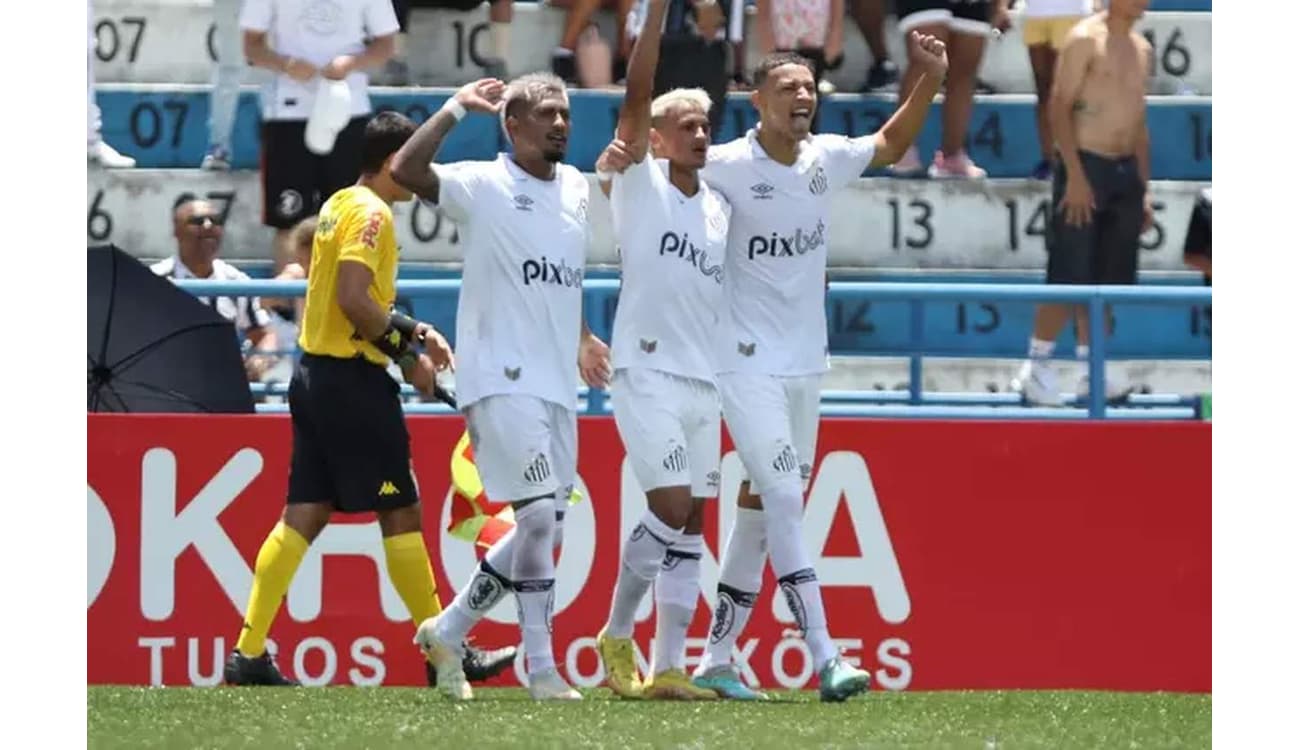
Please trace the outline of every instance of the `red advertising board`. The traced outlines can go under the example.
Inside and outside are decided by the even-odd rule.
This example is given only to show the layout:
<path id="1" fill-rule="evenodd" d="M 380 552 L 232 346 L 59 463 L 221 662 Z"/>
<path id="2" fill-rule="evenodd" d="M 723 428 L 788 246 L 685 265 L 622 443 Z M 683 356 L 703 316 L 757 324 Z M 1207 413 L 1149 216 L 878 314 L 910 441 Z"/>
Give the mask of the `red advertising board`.
<path id="1" fill-rule="evenodd" d="M 805 532 L 824 588 L 831 628 L 847 656 L 870 669 L 876 689 L 1092 689 L 1209 691 L 1211 687 L 1211 427 L 1198 423 L 943 422 L 824 419 L 805 517 Z M 239 628 L 258 547 L 284 506 L 290 427 L 284 416 L 88 416 L 88 679 L 91 684 L 215 684 Z M 371 516 L 342 516 L 312 545 L 271 633 L 281 666 L 309 684 L 422 685 L 424 672 L 401 601 L 386 580 L 378 528 Z M 554 636 L 557 661 L 574 684 L 593 687 L 602 679 L 593 641 L 606 616 L 623 540 L 645 507 L 611 418 L 580 420 L 580 487 L 585 499 L 570 511 L 559 561 Z M 431 555 L 444 603 L 467 581 L 476 560 L 472 545 L 447 535 L 450 453 L 463 428 L 457 417 L 412 417 L 409 421 Z M 738 662 L 749 679 L 773 688 L 810 686 L 812 667 L 769 571 L 754 615 L 738 644 Z M 708 512 L 700 602 L 687 650 L 692 665 L 703 649 L 721 550 L 736 507 L 727 499 Z M 505 601 L 473 632 L 478 644 L 517 643 L 514 604 Z M 648 597 L 638 614 L 637 641 L 648 658 L 654 608 Z M 734 498 L 740 463 L 728 446 L 723 465 L 723 498 Z"/>

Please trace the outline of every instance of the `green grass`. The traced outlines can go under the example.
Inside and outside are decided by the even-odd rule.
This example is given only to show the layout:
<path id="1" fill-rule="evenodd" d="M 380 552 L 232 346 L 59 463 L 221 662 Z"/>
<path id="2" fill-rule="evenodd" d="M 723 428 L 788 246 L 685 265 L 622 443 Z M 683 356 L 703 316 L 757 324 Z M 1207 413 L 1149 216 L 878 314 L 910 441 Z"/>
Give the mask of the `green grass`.
<path id="1" fill-rule="evenodd" d="M 815 693 L 775 693 L 768 704 L 627 702 L 611 699 L 607 690 L 587 691 L 585 702 L 570 704 L 535 704 L 519 689 L 479 689 L 473 704 L 451 704 L 425 688 L 322 688 L 314 689 L 89 687 L 88 692 L 88 747 L 95 748 L 419 748 L 429 750 L 510 747 L 601 748 L 650 747 L 806 750 L 831 747 L 874 748 L 1192 748 L 1211 746 L 1211 697 L 1206 695 L 1075 692 L 956 692 L 900 693 L 877 692 L 836 706 L 817 703 Z"/>

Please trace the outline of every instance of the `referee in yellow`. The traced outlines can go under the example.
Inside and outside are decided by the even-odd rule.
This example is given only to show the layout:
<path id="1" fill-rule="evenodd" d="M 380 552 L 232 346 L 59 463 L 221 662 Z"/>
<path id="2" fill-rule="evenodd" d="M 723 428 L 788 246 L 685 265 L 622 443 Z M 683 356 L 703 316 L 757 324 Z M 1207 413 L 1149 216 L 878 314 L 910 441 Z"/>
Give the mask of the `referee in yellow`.
<path id="1" fill-rule="evenodd" d="M 389 172 L 390 160 L 417 127 L 401 114 L 385 111 L 367 122 L 362 142 L 362 173 L 357 183 L 332 195 L 321 208 L 313 245 L 299 346 L 303 352 L 291 380 L 289 395 L 293 440 L 286 509 L 260 549 L 241 633 L 223 671 L 226 683 L 241 685 L 298 685 L 281 673 L 264 646 L 268 632 L 307 548 L 328 522 L 332 513 L 376 512 L 383 538 L 388 573 L 416 625 L 441 611 L 421 526 L 421 512 L 410 459 L 410 447 L 397 382 L 385 371 L 391 361 L 399 365 L 405 379 L 423 393 L 433 393 L 436 372 L 453 367 L 453 354 L 444 337 L 431 326 L 393 310 L 398 257 L 391 205 L 412 199 L 412 192 L 396 184 Z M 467 652 L 466 660 L 480 678 L 499 672 L 514 660 L 514 648 L 491 652 Z"/>

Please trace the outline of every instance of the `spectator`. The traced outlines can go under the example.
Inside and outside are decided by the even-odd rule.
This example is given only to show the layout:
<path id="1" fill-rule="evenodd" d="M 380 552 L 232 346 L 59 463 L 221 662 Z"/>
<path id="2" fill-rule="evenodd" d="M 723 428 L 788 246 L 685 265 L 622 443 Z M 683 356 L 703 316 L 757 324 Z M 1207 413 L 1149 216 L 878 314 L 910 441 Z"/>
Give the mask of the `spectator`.
<path id="1" fill-rule="evenodd" d="M 1050 180 L 1054 144 L 1048 114 L 1048 107 L 1058 53 L 1072 27 L 1095 10 L 1095 0 L 1024 0 L 1023 35 L 1032 68 L 1037 96 L 1036 112 L 1041 158 L 1033 173 L 1035 180 Z"/>
<path id="2" fill-rule="evenodd" d="M 813 63 L 815 80 L 821 84 L 827 71 L 842 62 L 843 40 L 844 0 L 757 0 L 757 14 L 756 21 L 760 47 L 763 55 L 777 51 L 798 53 Z"/>
<path id="3" fill-rule="evenodd" d="M 308 276 L 318 217 L 313 215 L 300 220 L 290 231 L 289 242 L 292 253 L 292 260 L 286 264 L 273 279 L 277 281 L 305 281 Z M 287 298 L 263 298 L 263 304 L 279 318 L 292 323 L 301 321 L 305 297 L 289 297 Z"/>
<path id="4" fill-rule="evenodd" d="M 872 64 L 868 71 L 866 81 L 862 89 L 863 93 L 896 90 L 899 78 L 899 71 L 897 66 L 891 59 L 886 45 L 884 33 L 885 23 L 885 0 L 849 0 L 849 9 L 870 51 L 872 58 Z"/>
<path id="5" fill-rule="evenodd" d="M 1185 264 L 1202 272 L 1206 284 L 1212 284 L 1211 263 L 1211 233 L 1212 189 L 1208 187 L 1201 191 L 1197 198 L 1189 223 L 1183 254 Z"/>
<path id="6" fill-rule="evenodd" d="M 246 0 L 241 16 L 245 57 L 254 65 L 277 73 L 262 90 L 262 151 L 263 223 L 275 229 L 274 269 L 277 273 L 290 260 L 289 229 L 302 219 L 314 213 L 332 193 L 355 182 L 360 172 L 360 147 L 365 125 L 372 108 L 368 93 L 368 70 L 381 67 L 392 57 L 398 25 L 390 0 Z M 338 131 L 330 152 L 324 155 L 312 152 L 305 143 L 308 117 L 316 103 L 317 94 L 324 81 L 346 81 L 346 93 L 350 99 L 350 120 Z"/>
<path id="7" fill-rule="evenodd" d="M 101 136 L 101 119 L 95 96 L 94 59 L 96 40 L 93 28 L 93 3 L 88 0 L 87 22 L 88 30 L 88 161 L 109 168 L 131 168 L 135 166 L 135 159 L 121 154 L 104 141 Z"/>
<path id="8" fill-rule="evenodd" d="M 210 202 L 184 195 L 175 207 L 173 219 L 177 250 L 176 254 L 151 266 L 153 273 L 173 280 L 190 278 L 232 281 L 247 281 L 248 275 L 217 257 L 224 234 L 222 217 Z M 256 297 L 198 298 L 215 309 L 221 315 L 234 323 L 238 332 L 259 353 L 245 358 L 245 368 L 250 381 L 258 382 L 274 363 L 278 340 L 270 327 L 271 319 Z"/>
<path id="9" fill-rule="evenodd" d="M 929 168 L 930 177 L 981 179 L 987 174 L 971 160 L 964 147 L 973 108 L 976 80 L 986 40 L 994 28 L 1004 30 L 1009 27 L 1008 0 L 896 0 L 900 31 L 905 35 L 914 30 L 934 36 L 946 43 L 950 65 L 942 109 L 942 144 Z M 914 145 L 892 168 L 894 174 L 900 176 L 919 176 L 925 170 Z M 923 72 L 910 58 L 901 85 L 901 91 L 911 91 Z"/>
<path id="10" fill-rule="evenodd" d="M 405 59 L 406 35 L 410 10 L 415 8 L 428 9 L 442 9 L 464 12 L 472 11 L 485 2 L 489 2 L 489 32 L 492 48 L 491 55 L 482 58 L 484 76 L 506 80 L 508 76 L 508 66 L 511 24 L 513 17 L 513 0 L 391 0 L 399 26 L 399 32 L 396 38 L 396 53 L 386 69 L 386 73 L 395 84 L 402 85 L 409 83 L 409 65 Z"/>
<path id="11" fill-rule="evenodd" d="M 731 81 L 744 86 L 745 78 L 744 49 L 744 0 L 668 0 L 664 30 L 660 45 L 660 61 L 656 70 L 653 95 L 658 96 L 676 88 L 700 88 L 707 92 L 714 104 L 709 113 L 712 135 L 715 142 L 721 138 L 721 126 L 726 110 L 726 95 Z M 627 28 L 632 39 L 639 36 L 646 15 L 647 3 L 641 0 L 629 19 Z M 730 74 L 728 70 L 729 55 L 733 62 Z"/>
<path id="12" fill-rule="evenodd" d="M 237 110 L 244 62 L 239 23 L 241 0 L 213 0 L 213 11 L 218 60 L 215 67 L 210 98 L 209 133 L 209 148 L 200 166 L 203 170 L 230 170 L 232 156 L 232 133 Z"/>
<path id="13" fill-rule="evenodd" d="M 621 83 L 626 77 L 627 59 L 630 53 L 634 36 L 629 25 L 629 17 L 634 4 L 641 4 L 644 0 L 553 0 L 547 4 L 556 8 L 568 8 L 562 40 L 552 53 L 551 64 L 552 72 L 571 85 L 580 83 L 578 59 L 578 52 L 583 35 L 593 23 L 594 12 L 603 6 L 614 5 L 617 16 L 616 33 L 618 37 L 617 49 L 613 59 L 610 80 Z"/>

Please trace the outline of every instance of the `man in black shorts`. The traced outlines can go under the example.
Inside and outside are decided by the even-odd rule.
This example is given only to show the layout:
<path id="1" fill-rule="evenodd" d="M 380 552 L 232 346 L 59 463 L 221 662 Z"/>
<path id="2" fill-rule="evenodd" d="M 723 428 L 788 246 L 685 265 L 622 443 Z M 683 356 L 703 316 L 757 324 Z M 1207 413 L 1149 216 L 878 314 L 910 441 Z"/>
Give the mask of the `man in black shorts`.
<path id="1" fill-rule="evenodd" d="M 398 25 L 390 0 L 353 0 L 343 3 L 311 4 L 293 0 L 246 0 L 240 17 L 245 55 L 251 65 L 275 71 L 262 90 L 261 164 L 263 199 L 263 224 L 275 228 L 274 273 L 293 259 L 288 234 L 297 221 L 316 213 L 322 202 L 337 191 L 355 182 L 359 173 L 362 135 L 372 109 L 368 93 L 368 71 L 382 67 L 393 54 Z M 309 149 L 306 142 L 307 124 L 323 80 L 347 81 L 346 124 L 334 133 L 333 144 L 322 153 Z"/>
<path id="2" fill-rule="evenodd" d="M 1009 27 L 1008 0 L 895 0 L 899 29 L 905 36 L 915 30 L 945 42 L 949 59 L 949 71 L 944 90 L 941 149 L 935 153 L 928 170 L 929 177 L 979 179 L 986 177 L 986 171 L 974 164 L 964 147 L 972 114 L 977 77 L 987 39 L 994 28 L 1001 30 Z M 914 145 L 891 168 L 895 175 L 911 177 L 925 175 L 926 169 Z M 909 58 L 899 91 L 912 91 L 923 72 L 914 60 Z"/>
<path id="3" fill-rule="evenodd" d="M 307 548 L 335 513 L 376 513 L 383 540 L 389 577 L 416 624 L 442 611 L 421 528 L 421 513 L 398 384 L 386 370 L 391 361 L 399 365 L 406 380 L 426 394 L 434 392 L 436 372 L 452 366 L 452 353 L 445 339 L 432 327 L 393 310 L 398 256 L 391 204 L 412 199 L 412 193 L 396 184 L 388 172 L 392 156 L 415 130 L 415 125 L 401 114 L 385 112 L 370 120 L 361 134 L 361 179 L 330 197 L 320 209 L 299 342 L 303 353 L 291 381 L 289 395 L 293 435 L 287 506 L 258 553 L 246 616 L 236 647 L 225 665 L 225 681 L 231 684 L 296 685 L 282 674 L 264 647 L 268 631 Z M 511 648 L 488 665 L 499 671 L 514 660 Z M 481 673 L 480 656 L 466 652 L 466 666 Z M 415 344 L 423 344 L 427 353 L 416 353 Z"/>
<path id="4" fill-rule="evenodd" d="M 1109 10 L 1083 20 L 1071 30 L 1061 51 L 1050 104 L 1050 115 L 1058 151 L 1053 184 L 1053 212 L 1047 233 L 1047 283 L 1127 285 L 1136 284 L 1140 235 L 1154 219 L 1148 186 L 1150 173 L 1145 84 L 1152 47 L 1134 28 L 1148 0 L 1111 0 Z M 1088 307 L 1052 304 L 1038 306 L 1028 359 L 1011 385 L 1033 405 L 1057 406 L 1063 402 L 1050 361 L 1056 340 L 1074 312 L 1078 359 L 1087 360 L 1089 351 Z M 1123 397 L 1126 390 L 1112 378 L 1107 378 L 1107 400 Z M 1085 397 L 1090 387 L 1085 373 L 1077 391 Z"/>

